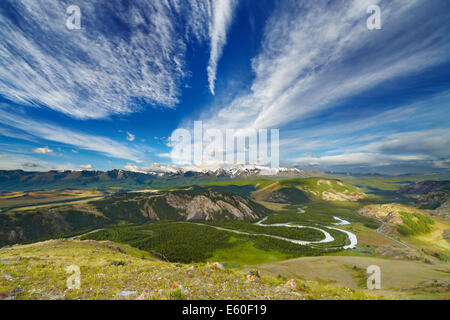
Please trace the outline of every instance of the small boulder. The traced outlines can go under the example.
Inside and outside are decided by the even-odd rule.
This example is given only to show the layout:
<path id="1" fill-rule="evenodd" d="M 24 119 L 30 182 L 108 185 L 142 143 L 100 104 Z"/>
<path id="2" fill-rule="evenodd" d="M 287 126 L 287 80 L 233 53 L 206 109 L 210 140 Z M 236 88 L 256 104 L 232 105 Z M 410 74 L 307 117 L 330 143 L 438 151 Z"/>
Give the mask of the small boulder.
<path id="1" fill-rule="evenodd" d="M 214 269 L 226 270 L 224 266 L 220 263 L 218 262 L 214 262 L 210 264 L 210 267 Z"/>
<path id="2" fill-rule="evenodd" d="M 121 291 L 116 294 L 117 297 L 122 298 L 128 298 L 132 296 L 137 295 L 138 293 L 137 291 L 123 290 L 125 291 Z"/>
<path id="3" fill-rule="evenodd" d="M 249 275 L 246 276 L 246 280 L 249 282 L 255 283 L 259 283 L 259 279 L 260 279 L 258 276 L 249 274 Z"/>
<path id="4" fill-rule="evenodd" d="M 148 289 L 144 290 L 137 298 L 137 300 L 147 300 L 149 298 L 150 294 Z"/>

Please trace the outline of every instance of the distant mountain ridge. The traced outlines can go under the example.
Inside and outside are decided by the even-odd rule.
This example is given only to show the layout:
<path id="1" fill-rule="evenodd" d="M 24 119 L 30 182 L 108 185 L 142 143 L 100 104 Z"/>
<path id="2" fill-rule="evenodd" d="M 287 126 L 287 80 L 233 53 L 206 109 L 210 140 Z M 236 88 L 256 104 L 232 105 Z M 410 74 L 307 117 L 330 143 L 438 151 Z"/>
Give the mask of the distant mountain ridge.
<path id="1" fill-rule="evenodd" d="M 265 166 L 238 166 L 226 168 L 203 169 L 192 167 L 183 168 L 167 166 L 154 165 L 146 168 L 140 168 L 133 166 L 127 166 L 126 169 L 131 169 L 128 171 L 159 176 L 204 176 L 227 177 L 233 178 L 237 177 L 258 176 L 303 176 L 313 174 L 318 174 L 323 175 L 322 172 L 314 170 L 305 170 L 297 168 L 273 168 Z"/>
<path id="2" fill-rule="evenodd" d="M 277 168 L 244 166 L 225 169 L 220 168 L 212 170 L 198 170 L 159 166 L 150 168 L 143 170 L 128 170 L 116 169 L 108 171 L 85 170 L 79 171 L 68 170 L 62 171 L 53 170 L 45 172 L 31 172 L 20 170 L 0 170 L 0 190 L 4 191 L 13 190 L 40 189 L 51 188 L 55 189 L 62 188 L 83 188 L 98 187 L 119 186 L 123 187 L 141 185 L 150 185 L 160 179 L 169 181 L 167 186 L 192 184 L 192 179 L 201 178 L 206 182 L 212 178 L 224 179 L 253 177 L 262 176 L 271 177 L 275 176 L 284 177 L 297 177 L 320 176 L 324 174 L 319 171 L 311 170 L 304 170 L 296 168 Z M 175 179 L 180 178 L 179 184 Z M 185 183 L 182 178 L 186 178 Z"/>

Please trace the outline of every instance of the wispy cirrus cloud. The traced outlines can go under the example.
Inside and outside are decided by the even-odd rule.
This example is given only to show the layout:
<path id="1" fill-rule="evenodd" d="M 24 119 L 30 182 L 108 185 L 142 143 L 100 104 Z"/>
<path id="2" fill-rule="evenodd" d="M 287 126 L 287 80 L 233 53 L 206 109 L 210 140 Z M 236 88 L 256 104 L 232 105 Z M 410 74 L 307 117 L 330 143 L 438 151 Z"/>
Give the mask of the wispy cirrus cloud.
<path id="1" fill-rule="evenodd" d="M 0 152 L 0 168 L 3 170 L 14 170 L 19 168 L 28 170 L 33 169 L 40 169 L 49 167 L 47 162 L 32 157 L 21 155 L 19 156 L 14 154 L 4 153 Z"/>
<path id="2" fill-rule="evenodd" d="M 277 127 L 314 116 L 366 90 L 371 89 L 387 81 L 419 72 L 433 66 L 449 61 L 450 39 L 448 32 L 450 13 L 441 7 L 449 5 L 443 2 L 430 4 L 426 1 L 396 1 L 384 2 L 369 0 L 354 1 L 306 1 L 300 3 L 296 1 L 283 1 L 266 24 L 261 52 L 253 59 L 252 64 L 255 75 L 250 92 L 239 96 L 230 103 L 218 109 L 214 107 L 206 112 L 204 119 L 211 127 L 236 128 L 252 127 L 256 128 Z M 375 31 L 366 30 L 367 6 L 378 3 L 382 7 L 383 29 Z M 408 18 L 412 15 L 415 17 L 414 21 Z"/>
<path id="3" fill-rule="evenodd" d="M 291 164 L 304 167 L 318 167 L 326 169 L 335 168 L 342 168 L 342 170 L 351 170 L 356 168 L 360 169 L 365 167 L 369 169 L 374 168 L 384 167 L 388 170 L 406 173 L 414 167 L 427 171 L 434 169 L 450 169 L 450 128 L 436 128 L 434 129 L 402 132 L 384 136 L 376 142 L 372 142 L 358 147 L 347 148 L 347 150 L 337 150 L 333 154 L 329 154 L 318 156 L 304 156 L 288 161 Z"/>
<path id="4" fill-rule="evenodd" d="M 385 107 L 381 111 L 361 106 L 362 110 L 356 113 L 352 111 L 342 114 L 337 113 L 331 114 L 326 118 L 320 117 L 318 121 L 308 121 L 301 127 L 293 127 L 284 131 L 283 138 L 280 143 L 286 156 L 297 151 L 306 152 L 312 152 L 322 150 L 329 152 L 352 152 L 371 143 L 379 142 L 388 138 L 395 138 L 397 134 L 412 132 L 442 132 L 448 125 L 448 119 L 450 115 L 450 91 L 445 91 L 420 99 L 415 99 L 413 103 L 398 104 L 394 107 L 389 105 Z M 427 134 L 416 136 L 418 145 L 425 145 L 427 142 L 421 138 L 426 138 Z M 401 147 L 397 151 L 402 152 Z"/>
<path id="5" fill-rule="evenodd" d="M 377 87 L 426 72 L 431 68 L 450 62 L 450 33 L 450 5 L 444 1 L 430 2 L 422 0 L 406 1 L 397 0 L 386 2 L 373 0 L 331 1 L 282 1 L 267 21 L 260 53 L 252 59 L 254 79 L 249 92 L 237 95 L 231 102 L 224 105 L 215 105 L 205 111 L 201 117 L 204 128 L 237 129 L 244 135 L 249 129 L 270 128 L 280 128 L 284 155 L 290 149 L 300 151 L 307 144 L 320 155 L 309 157 L 312 162 L 335 163 L 353 158 L 357 162 L 366 161 L 371 164 L 383 158 L 393 161 L 418 161 L 422 155 L 390 154 L 386 148 L 375 151 L 356 151 L 365 141 L 359 141 L 355 148 L 355 134 L 369 142 L 376 141 L 400 131 L 408 131 L 414 126 L 441 126 L 442 122 L 437 114 L 443 110 L 443 104 L 428 117 L 427 121 L 415 123 L 419 118 L 411 112 L 420 112 L 425 120 L 431 107 L 425 104 L 423 112 L 417 108 L 404 108 L 397 110 L 397 103 L 387 104 L 381 115 L 371 115 L 367 106 L 360 106 L 365 115 L 358 117 L 358 110 L 351 100 L 366 92 L 375 92 Z M 382 30 L 369 31 L 366 26 L 367 6 L 378 3 L 382 10 Z M 342 106 L 354 108 L 344 121 L 337 119 L 335 123 L 330 122 L 330 115 Z M 350 147 L 343 154 L 325 154 L 341 148 L 344 143 Z M 378 127 L 382 129 L 377 135 L 364 133 L 364 129 Z M 309 122 L 315 118 L 320 119 L 315 126 L 308 126 Z M 396 127 L 396 121 L 402 123 L 403 127 Z"/>
<path id="6" fill-rule="evenodd" d="M 19 104 L 30 105 L 42 105 L 80 119 L 101 118 L 114 114 L 124 114 L 140 110 L 142 102 L 160 106 L 173 107 L 179 102 L 180 85 L 185 75 L 185 54 L 189 36 L 200 39 L 204 38 L 209 17 L 209 2 L 201 0 L 134 1 L 127 4 L 117 0 L 106 1 L 76 1 L 82 12 L 81 30 L 67 30 L 65 23 L 67 18 L 66 9 L 74 1 L 46 0 L 3 0 L 0 12 L 0 95 Z"/>
<path id="7" fill-rule="evenodd" d="M 296 160 L 298 164 L 305 166 L 316 166 L 320 165 L 324 166 L 331 165 L 352 165 L 362 164 L 366 165 L 375 166 L 389 165 L 385 162 L 390 161 L 396 161 L 425 160 L 423 157 L 419 156 L 390 155 L 390 156 L 374 153 L 365 153 L 357 152 L 353 153 L 314 157 L 303 157 Z"/>
<path id="8" fill-rule="evenodd" d="M 143 156 L 139 150 L 128 147 L 107 137 L 97 136 L 69 129 L 50 123 L 44 123 L 11 113 L 0 109 L 0 123 L 4 124 L 24 132 L 37 138 L 65 144 L 76 147 L 82 150 L 88 150 L 98 152 L 110 157 L 140 162 Z M 51 149 L 45 148 L 37 148 L 35 152 L 40 153 L 46 153 Z"/>
<path id="9" fill-rule="evenodd" d="M 211 3 L 212 9 L 212 17 L 209 28 L 210 44 L 211 49 L 209 63 L 207 68 L 209 88 L 211 93 L 215 95 L 215 85 L 218 62 L 222 54 L 223 47 L 225 46 L 227 39 L 227 31 L 232 21 L 234 8 L 237 6 L 237 0 L 216 0 Z"/>
<path id="10" fill-rule="evenodd" d="M 63 163 L 57 164 L 45 161 L 40 159 L 25 155 L 21 154 L 19 155 L 15 154 L 1 153 L 0 151 L 0 168 L 3 170 L 14 170 L 21 169 L 27 171 L 36 171 L 59 170 L 74 170 L 79 169 L 76 164 L 68 163 Z"/>
<path id="11" fill-rule="evenodd" d="M 0 135 L 3 136 L 4 136 L 17 139 L 30 141 L 33 142 L 37 142 L 37 139 L 34 137 L 23 132 L 18 132 L 5 127 L 0 127 Z"/>
<path id="12" fill-rule="evenodd" d="M 371 143 L 361 148 L 363 150 L 374 151 L 390 155 L 415 155 L 434 160 L 441 159 L 450 159 L 450 127 L 448 128 L 439 128 L 427 130 L 407 132 L 398 133 L 386 136 L 380 141 Z"/>

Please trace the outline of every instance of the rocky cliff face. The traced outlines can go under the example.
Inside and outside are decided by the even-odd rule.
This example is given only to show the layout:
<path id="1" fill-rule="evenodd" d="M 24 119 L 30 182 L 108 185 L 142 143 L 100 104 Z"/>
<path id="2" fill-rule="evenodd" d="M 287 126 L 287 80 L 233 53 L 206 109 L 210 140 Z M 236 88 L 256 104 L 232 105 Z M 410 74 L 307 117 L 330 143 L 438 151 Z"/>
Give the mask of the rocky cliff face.
<path id="1" fill-rule="evenodd" d="M 170 220 L 174 221 L 189 220 L 256 220 L 266 215 L 270 212 L 267 208 L 244 196 L 234 193 L 215 190 L 205 187 L 193 187 L 173 190 L 141 192 L 133 192 L 111 196 L 91 203 L 98 211 L 103 213 L 112 223 L 117 223 L 121 221 L 136 223 L 144 223 L 150 220 Z"/>
<path id="2" fill-rule="evenodd" d="M 254 220 L 266 215 L 269 210 L 249 199 L 236 194 L 206 190 L 202 191 L 173 191 L 154 193 L 148 195 L 142 194 L 134 200 L 138 202 L 140 213 L 152 220 L 162 220 L 167 219 L 169 214 L 172 219 L 181 220 Z"/>

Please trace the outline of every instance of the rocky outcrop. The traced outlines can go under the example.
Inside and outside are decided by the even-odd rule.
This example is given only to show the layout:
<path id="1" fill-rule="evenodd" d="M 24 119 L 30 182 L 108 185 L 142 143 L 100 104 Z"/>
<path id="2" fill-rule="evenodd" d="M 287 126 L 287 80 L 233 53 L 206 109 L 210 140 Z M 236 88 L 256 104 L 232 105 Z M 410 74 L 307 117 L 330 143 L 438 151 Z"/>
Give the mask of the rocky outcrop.
<path id="1" fill-rule="evenodd" d="M 323 191 L 322 194 L 322 199 L 328 201 L 357 201 L 361 199 L 365 198 L 365 195 L 360 193 L 351 193 L 346 190 L 346 191 L 342 192 L 332 191 Z"/>
<path id="2" fill-rule="evenodd" d="M 448 218 L 449 214 L 448 208 L 448 204 L 450 201 L 450 181 L 423 181 L 404 186 L 397 190 L 398 193 L 410 195 L 416 199 L 416 204 L 419 208 L 424 209 L 428 209 L 432 210 L 439 209 L 436 213 L 445 217 Z"/>
<path id="3" fill-rule="evenodd" d="M 203 194 L 177 193 L 168 192 L 168 193 L 162 195 L 168 205 L 178 210 L 179 214 L 184 216 L 188 220 L 214 220 L 217 218 L 244 220 L 251 220 L 261 218 L 261 213 L 249 207 L 249 200 L 238 195 L 232 194 L 225 194 L 218 192 L 207 192 Z M 257 205 L 253 202 L 253 206 Z"/>
<path id="4" fill-rule="evenodd" d="M 420 182 L 414 183 L 406 185 L 400 188 L 397 192 L 403 194 L 427 194 L 431 192 L 444 191 L 450 191 L 450 181 L 422 181 Z"/>
<path id="5" fill-rule="evenodd" d="M 381 233 L 392 236 L 397 237 L 399 236 L 398 230 L 398 226 L 404 225 L 403 218 L 402 220 L 400 212 L 413 213 L 417 213 L 421 214 L 419 210 L 413 207 L 395 203 L 389 203 L 391 204 L 374 205 L 370 205 L 366 206 L 359 210 L 359 214 L 372 218 L 374 218 L 382 222 L 383 222 L 382 226 L 378 229 Z"/>
<path id="6" fill-rule="evenodd" d="M 263 206 L 244 196 L 233 193 L 213 190 L 209 188 L 197 187 L 190 188 L 155 192 L 148 192 L 130 193 L 112 196 L 95 202 L 96 209 L 102 213 L 113 222 L 127 221 L 137 223 L 145 223 L 146 220 L 204 220 L 208 221 L 217 220 L 256 220 L 266 215 L 270 211 Z"/>

